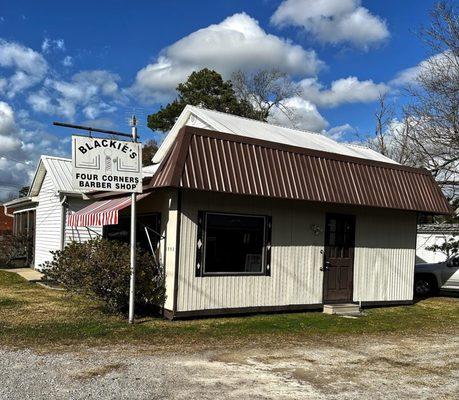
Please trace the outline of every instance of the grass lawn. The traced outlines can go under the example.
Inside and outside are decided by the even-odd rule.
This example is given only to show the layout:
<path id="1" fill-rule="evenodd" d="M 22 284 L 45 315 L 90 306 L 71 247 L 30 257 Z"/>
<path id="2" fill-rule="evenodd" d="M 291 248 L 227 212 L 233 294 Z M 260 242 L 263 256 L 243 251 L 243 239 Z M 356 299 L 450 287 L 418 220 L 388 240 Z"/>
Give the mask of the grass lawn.
<path id="1" fill-rule="evenodd" d="M 25 281 L 16 274 L 0 271 L 0 345 L 41 348 L 45 349 L 76 345 L 145 344 L 160 350 L 191 350 L 221 347 L 232 348 L 251 345 L 277 345 L 331 337 L 360 334 L 377 335 L 440 332 L 457 332 L 459 328 L 459 298 L 439 297 L 421 301 L 414 305 L 367 310 L 368 316 L 357 319 L 347 319 L 315 312 L 264 315 L 169 322 L 158 318 L 144 318 L 133 326 L 128 325 L 123 317 L 105 314 L 100 304 L 80 296 L 70 295 L 63 291 L 50 290 Z"/>

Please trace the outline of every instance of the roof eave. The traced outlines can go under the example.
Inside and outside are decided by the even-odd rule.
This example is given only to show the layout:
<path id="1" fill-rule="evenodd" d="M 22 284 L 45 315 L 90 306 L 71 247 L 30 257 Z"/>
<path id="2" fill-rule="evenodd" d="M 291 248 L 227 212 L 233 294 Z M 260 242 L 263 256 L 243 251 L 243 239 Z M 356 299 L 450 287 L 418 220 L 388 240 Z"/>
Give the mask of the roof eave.
<path id="1" fill-rule="evenodd" d="M 364 168 L 380 168 L 384 170 L 394 170 L 427 177 L 427 181 L 421 184 L 426 185 L 423 190 L 431 190 L 429 195 L 431 199 L 425 199 L 426 208 L 422 207 L 422 202 L 413 200 L 409 207 L 404 200 L 400 206 L 395 205 L 399 200 L 395 200 L 392 204 L 377 200 L 380 204 L 367 204 L 367 202 L 337 202 L 331 199 L 323 199 L 323 203 L 330 203 L 372 207 L 403 210 L 432 215 L 448 215 L 453 212 L 451 207 L 444 197 L 432 176 L 427 170 L 378 161 L 315 150 L 272 142 L 193 127 L 185 126 L 180 131 L 176 138 L 175 145 L 170 148 L 168 153 L 148 185 L 146 189 L 162 187 L 180 187 L 182 175 L 187 157 L 191 136 L 199 136 L 213 140 L 221 140 L 225 142 L 236 142 L 253 146 L 258 146 L 276 151 L 339 162 L 343 164 L 358 164 Z M 312 198 L 302 199 L 292 197 L 287 194 L 279 197 L 296 199 L 308 201 L 316 201 Z M 399 181 L 400 184 L 408 185 L 410 183 Z M 241 193 L 232 194 L 251 195 L 251 193 Z M 264 197 L 276 198 L 272 194 Z M 204 188 L 191 188 L 199 190 L 207 190 Z M 419 178 L 415 181 L 419 184 Z M 221 191 L 216 188 L 216 192 Z"/>

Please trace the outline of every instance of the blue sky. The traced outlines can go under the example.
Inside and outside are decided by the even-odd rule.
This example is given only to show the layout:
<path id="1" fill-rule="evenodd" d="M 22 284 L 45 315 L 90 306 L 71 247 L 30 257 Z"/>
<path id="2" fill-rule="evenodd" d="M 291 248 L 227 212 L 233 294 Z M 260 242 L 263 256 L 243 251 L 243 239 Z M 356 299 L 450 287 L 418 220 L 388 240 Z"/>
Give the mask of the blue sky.
<path id="1" fill-rule="evenodd" d="M 428 14 L 435 2 L 428 0 L 376 0 L 370 1 L 348 0 L 172 1 L 81 1 L 77 2 L 2 0 L 0 9 L 0 199 L 10 196 L 19 187 L 29 182 L 40 154 L 69 155 L 71 131 L 51 126 L 53 120 L 90 124 L 127 131 L 127 118 L 135 110 L 143 124 L 140 130 L 143 140 L 162 137 L 145 127 L 146 116 L 173 97 L 175 85 L 194 69 L 206 66 L 216 69 L 227 77 L 236 69 L 280 68 L 302 85 L 304 95 L 290 100 L 290 106 L 298 113 L 297 126 L 334 135 L 340 140 L 351 140 L 356 131 L 364 135 L 373 133 L 377 93 L 386 92 L 398 108 L 406 101 L 400 88 L 411 78 L 418 64 L 429 56 L 415 33 L 421 25 L 428 23 Z M 280 114 L 272 117 L 279 123 L 286 123 Z"/>

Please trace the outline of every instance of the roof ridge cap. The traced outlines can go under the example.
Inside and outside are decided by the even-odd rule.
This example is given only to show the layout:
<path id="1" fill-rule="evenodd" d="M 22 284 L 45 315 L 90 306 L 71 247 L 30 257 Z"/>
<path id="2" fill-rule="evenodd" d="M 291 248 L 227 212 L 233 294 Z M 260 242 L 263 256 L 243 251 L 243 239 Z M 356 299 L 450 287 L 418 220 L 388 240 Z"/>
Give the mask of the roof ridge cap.
<path id="1" fill-rule="evenodd" d="M 429 171 L 424 168 L 420 168 L 396 163 L 379 160 L 364 158 L 353 155 L 343 154 L 322 150 L 307 148 L 293 144 L 289 144 L 277 142 L 265 139 L 256 138 L 224 132 L 189 126 L 187 128 L 192 130 L 192 135 L 204 136 L 219 140 L 233 141 L 248 144 L 251 142 L 257 142 L 257 145 L 264 147 L 270 146 L 274 148 L 283 147 L 283 151 L 296 153 L 295 152 L 303 153 L 302 152 L 316 153 L 313 157 L 320 157 L 324 156 L 328 158 L 338 160 L 342 158 L 346 158 L 345 162 L 350 162 L 360 164 L 364 164 L 375 165 L 380 164 L 385 168 L 391 169 L 404 170 L 407 172 L 426 175 L 426 174 L 431 176 Z M 215 135 L 224 137 L 217 137 Z"/>
<path id="2" fill-rule="evenodd" d="M 362 148 L 371 150 L 376 151 L 372 149 L 368 146 L 357 144 L 350 142 L 340 142 L 342 143 L 346 145 L 346 146 L 353 147 Z"/>
<path id="3" fill-rule="evenodd" d="M 70 162 L 73 160 L 70 158 L 61 157 L 57 156 L 47 155 L 44 154 L 39 158 L 52 159 L 64 161 Z"/>
<path id="4" fill-rule="evenodd" d="M 281 124 L 280 123 L 276 123 L 264 121 L 259 120 L 243 116 L 239 116 L 234 114 L 228 113 L 222 111 L 209 109 L 204 107 L 188 105 L 191 107 L 197 108 L 199 110 L 214 112 L 225 115 L 228 115 L 232 117 L 255 122 L 268 125 L 274 126 L 294 131 L 306 133 L 325 137 L 337 143 L 342 143 L 335 140 L 327 136 L 320 132 L 318 132 L 302 129 L 289 127 Z"/>

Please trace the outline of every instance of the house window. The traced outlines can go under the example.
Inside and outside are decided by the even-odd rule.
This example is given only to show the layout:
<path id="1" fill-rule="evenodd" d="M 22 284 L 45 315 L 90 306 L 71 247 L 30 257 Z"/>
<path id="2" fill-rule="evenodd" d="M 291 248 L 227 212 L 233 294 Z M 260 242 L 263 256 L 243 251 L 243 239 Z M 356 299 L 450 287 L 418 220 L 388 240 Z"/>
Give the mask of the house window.
<path id="1" fill-rule="evenodd" d="M 197 255 L 196 272 L 198 276 L 217 275 L 265 275 L 270 273 L 271 231 L 271 217 L 262 216 L 205 212 L 200 212 L 198 218 L 198 232 Z"/>

